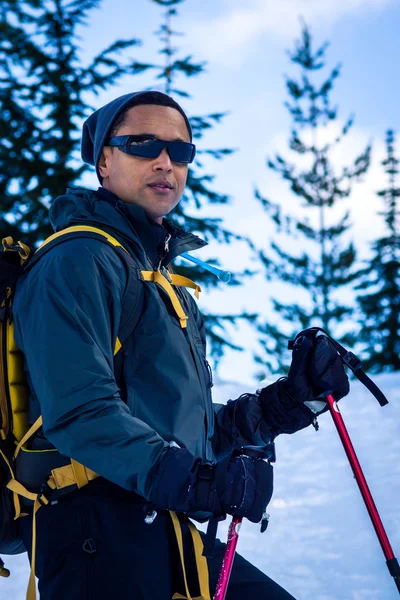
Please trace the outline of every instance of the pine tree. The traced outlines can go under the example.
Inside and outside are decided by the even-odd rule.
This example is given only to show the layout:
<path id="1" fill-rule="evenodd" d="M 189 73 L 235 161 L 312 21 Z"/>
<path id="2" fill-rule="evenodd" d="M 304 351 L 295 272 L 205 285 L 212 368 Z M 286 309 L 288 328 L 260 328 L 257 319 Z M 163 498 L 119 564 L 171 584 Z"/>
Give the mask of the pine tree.
<path id="1" fill-rule="evenodd" d="M 153 68 L 157 74 L 157 82 L 163 91 L 186 98 L 191 97 L 175 84 L 179 75 L 190 77 L 203 73 L 206 63 L 195 63 L 191 57 L 177 58 L 177 49 L 172 46 L 172 37 L 178 34 L 171 29 L 171 19 L 177 14 L 174 7 L 184 0 L 151 0 L 166 8 L 165 22 L 157 33 L 162 43 L 161 54 L 165 57 L 164 65 L 153 65 L 130 58 L 131 49 L 140 44 L 137 39 L 116 41 L 94 58 L 88 66 L 83 66 L 77 28 L 86 23 L 91 11 L 99 7 L 101 0 L 5 0 L 0 5 L 0 166 L 0 234 L 35 243 L 45 238 L 51 231 L 48 218 L 48 208 L 52 200 L 67 187 L 77 185 L 89 167 L 81 162 L 79 155 L 81 123 L 95 107 L 88 105 L 91 97 L 116 84 L 124 75 L 134 75 Z M 202 156 L 211 156 L 219 160 L 233 151 L 222 147 L 218 149 L 199 149 L 196 162 L 189 171 L 187 193 L 172 216 L 176 224 L 222 243 L 243 239 L 223 227 L 222 220 L 198 216 L 206 203 L 228 203 L 230 198 L 211 189 L 214 176 L 203 173 Z M 256 315 L 207 315 L 212 355 L 216 360 L 222 356 L 224 347 L 240 348 L 226 338 L 225 324 L 236 322 L 238 318 L 254 320 Z M 221 121 L 225 113 L 191 117 L 195 141 L 201 140 L 205 132 Z M 178 268 L 184 273 L 206 286 L 215 286 L 218 280 L 207 272 L 200 274 L 186 263 Z M 231 284 L 237 286 L 245 273 L 232 276 Z M 216 257 L 209 262 L 219 264 Z"/>
<path id="2" fill-rule="evenodd" d="M 255 194 L 279 232 L 284 235 L 284 242 L 273 241 L 268 252 L 261 252 L 260 256 L 266 270 L 267 278 L 288 284 L 287 295 L 290 299 L 305 298 L 304 302 L 296 301 L 283 302 L 273 297 L 272 301 L 277 321 L 283 325 L 265 323 L 259 326 L 262 354 L 255 357 L 257 363 L 263 365 L 270 373 L 283 372 L 288 361 L 287 340 L 300 330 L 310 326 L 320 326 L 343 341 L 350 342 L 350 335 L 344 336 L 340 327 L 352 316 L 352 310 L 340 297 L 354 279 L 356 252 L 354 245 L 343 241 L 350 227 L 349 210 L 335 223 L 331 210 L 340 202 L 350 197 L 352 186 L 368 169 L 370 158 L 369 145 L 348 167 L 336 168 L 333 162 L 332 153 L 348 133 L 353 123 L 352 115 L 330 141 L 325 141 L 338 118 L 338 110 L 330 100 L 335 81 L 340 75 L 341 65 L 336 65 L 326 77 L 320 74 L 326 65 L 327 42 L 314 51 L 310 29 L 303 23 L 301 39 L 296 41 L 294 51 L 289 53 L 291 63 L 301 70 L 298 78 L 286 77 L 286 84 L 289 100 L 285 103 L 293 122 L 289 145 L 290 150 L 298 156 L 298 165 L 279 155 L 267 161 L 268 167 L 279 174 L 289 185 L 297 204 L 305 215 L 295 217 L 296 207 L 287 215 L 280 204 L 263 197 L 258 189 Z"/>
<path id="3" fill-rule="evenodd" d="M 386 139 L 387 156 L 381 163 L 387 175 L 388 184 L 386 188 L 378 192 L 378 196 L 382 198 L 385 206 L 384 211 L 379 213 L 384 219 L 386 226 L 386 234 L 372 243 L 372 257 L 368 260 L 366 266 L 358 274 L 361 281 L 355 288 L 364 292 L 356 297 L 361 314 L 359 338 L 363 346 L 363 366 L 374 373 L 400 370 L 400 234 L 398 201 L 400 197 L 400 187 L 398 183 L 400 160 L 395 157 L 395 133 L 388 129 Z"/>
<path id="4" fill-rule="evenodd" d="M 244 241 L 251 245 L 250 241 L 241 236 L 226 229 L 221 219 L 204 216 L 204 207 L 210 204 L 229 204 L 230 198 L 225 194 L 215 191 L 212 187 L 214 176 L 204 172 L 203 156 L 210 156 L 219 161 L 234 151 L 225 147 L 214 149 L 199 147 L 207 131 L 219 123 L 227 113 L 221 112 L 199 116 L 190 115 L 190 120 L 193 131 L 193 137 L 197 145 L 196 161 L 189 167 L 186 192 L 180 203 L 169 216 L 175 224 L 199 235 L 208 241 L 213 240 L 219 243 L 230 243 L 234 241 Z M 151 65 L 158 75 L 156 88 L 166 93 L 184 100 L 190 99 L 191 95 L 178 84 L 179 79 L 195 77 L 204 73 L 206 66 L 205 62 L 195 62 L 191 56 L 178 57 L 179 50 L 173 44 L 174 38 L 183 34 L 173 30 L 172 21 L 178 15 L 177 6 L 182 4 L 187 0 L 151 0 L 166 9 L 163 14 L 164 21 L 156 33 L 161 43 L 160 53 L 164 59 L 164 64 Z M 237 315 L 217 315 L 204 312 L 210 346 L 210 353 L 216 366 L 226 347 L 237 350 L 243 349 L 232 341 L 227 337 L 226 324 L 235 325 L 239 319 L 254 322 L 257 315 L 244 313 Z M 185 261 L 179 261 L 179 272 L 206 287 L 216 287 L 220 282 L 214 275 L 207 271 L 202 271 Z M 230 285 L 240 285 L 244 277 L 251 275 L 247 269 L 244 273 L 232 274 Z M 214 257 L 207 262 L 214 265 L 221 266 L 218 258 Z"/>
<path id="5" fill-rule="evenodd" d="M 100 0 L 2 0 L 0 8 L 0 236 L 8 235 L 34 243 L 45 238 L 51 231 L 48 218 L 48 207 L 55 197 L 79 180 L 88 167 L 79 160 L 80 124 L 89 111 L 88 97 L 116 84 L 123 75 L 140 73 L 149 67 L 127 57 L 127 51 L 140 43 L 136 39 L 118 40 L 100 52 L 88 66 L 83 66 L 77 32 L 78 25 L 86 24 L 90 11 L 98 7 Z M 118 55 L 124 51 L 124 61 Z"/>

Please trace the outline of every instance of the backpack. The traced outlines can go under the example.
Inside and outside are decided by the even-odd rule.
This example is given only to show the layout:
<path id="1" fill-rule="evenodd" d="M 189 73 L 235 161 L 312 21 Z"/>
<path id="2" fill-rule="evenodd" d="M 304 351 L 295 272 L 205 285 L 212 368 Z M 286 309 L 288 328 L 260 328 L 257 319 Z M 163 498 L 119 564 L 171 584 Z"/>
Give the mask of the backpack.
<path id="1" fill-rule="evenodd" d="M 172 286 L 176 285 L 193 288 L 197 298 L 202 288 L 189 279 L 175 274 L 164 268 L 160 271 L 141 271 L 133 258 L 120 242 L 105 231 L 95 227 L 78 225 L 70 227 L 52 235 L 36 250 L 32 247 L 19 241 L 15 243 L 11 237 L 3 238 L 3 251 L 0 255 L 0 553 L 13 555 L 26 551 L 19 532 L 19 517 L 27 515 L 21 509 L 20 496 L 33 503 L 33 531 L 31 572 L 27 599 L 35 598 L 35 519 L 37 510 L 60 496 L 80 488 L 99 476 L 73 459 L 62 456 L 56 449 L 32 451 L 26 449 L 26 442 L 42 427 L 42 416 L 30 427 L 28 423 L 29 388 L 24 373 L 24 358 L 14 339 L 14 327 L 12 315 L 12 301 L 19 276 L 31 268 L 52 248 L 69 239 L 79 237 L 90 237 L 112 246 L 128 267 L 128 291 L 129 287 L 129 276 L 139 277 L 142 281 L 158 283 L 167 292 L 182 328 L 186 327 L 187 317 Z M 125 292 L 122 302 L 121 322 L 114 350 L 114 371 L 121 369 L 120 349 L 133 332 L 140 317 L 140 310 L 131 315 L 131 297 Z M 16 479 L 16 460 L 18 456 L 18 470 L 26 475 L 22 481 L 43 481 L 39 491 L 28 489 Z M 10 573 L 0 558 L 0 576 L 8 577 Z M 144 293 L 140 296 L 142 305 Z"/>

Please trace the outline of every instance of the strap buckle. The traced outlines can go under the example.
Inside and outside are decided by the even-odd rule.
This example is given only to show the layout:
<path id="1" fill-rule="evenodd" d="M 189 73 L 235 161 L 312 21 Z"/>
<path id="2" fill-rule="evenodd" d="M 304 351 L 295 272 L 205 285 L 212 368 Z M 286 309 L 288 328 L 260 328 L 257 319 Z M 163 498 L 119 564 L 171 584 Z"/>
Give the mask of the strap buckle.
<path id="1" fill-rule="evenodd" d="M 37 497 L 37 500 L 42 507 L 46 506 L 49 502 L 49 495 L 52 491 L 50 487 L 48 486 L 47 482 L 46 482 L 41 485 L 39 493 Z"/>
<path id="2" fill-rule="evenodd" d="M 348 351 L 342 358 L 342 362 L 347 366 L 354 372 L 362 368 L 362 363 L 360 359 L 354 354 L 350 351 Z"/>
<path id="3" fill-rule="evenodd" d="M 214 477 L 214 471 L 215 463 L 209 462 L 210 463 L 204 462 L 202 462 L 198 468 L 197 477 L 199 479 L 207 481 L 212 481 Z"/>

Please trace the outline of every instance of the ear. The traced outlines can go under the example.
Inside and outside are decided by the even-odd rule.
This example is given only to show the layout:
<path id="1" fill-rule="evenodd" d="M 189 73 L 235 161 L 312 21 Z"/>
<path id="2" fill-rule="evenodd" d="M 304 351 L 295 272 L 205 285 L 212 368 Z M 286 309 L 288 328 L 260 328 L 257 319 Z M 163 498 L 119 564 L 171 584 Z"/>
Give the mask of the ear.
<path id="1" fill-rule="evenodd" d="M 103 179 L 108 178 L 109 174 L 110 161 L 112 153 L 111 152 L 112 148 L 106 147 L 104 147 L 100 156 L 98 163 L 98 169 L 100 174 L 102 178 Z"/>

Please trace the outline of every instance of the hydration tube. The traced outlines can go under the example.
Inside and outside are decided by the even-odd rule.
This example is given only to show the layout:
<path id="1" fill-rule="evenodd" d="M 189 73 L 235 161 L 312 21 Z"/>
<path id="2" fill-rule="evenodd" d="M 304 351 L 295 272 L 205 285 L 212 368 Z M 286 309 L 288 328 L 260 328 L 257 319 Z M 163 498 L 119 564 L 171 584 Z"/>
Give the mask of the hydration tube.
<path id="1" fill-rule="evenodd" d="M 229 282 L 231 277 L 231 273 L 227 271 L 221 270 L 217 268 L 206 263 L 199 259 L 194 257 L 187 253 L 184 253 L 180 256 L 200 266 L 204 269 L 209 271 L 218 277 L 222 282 L 227 283 Z"/>

